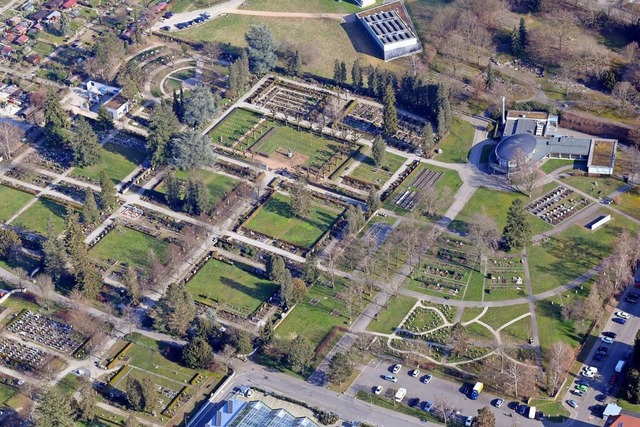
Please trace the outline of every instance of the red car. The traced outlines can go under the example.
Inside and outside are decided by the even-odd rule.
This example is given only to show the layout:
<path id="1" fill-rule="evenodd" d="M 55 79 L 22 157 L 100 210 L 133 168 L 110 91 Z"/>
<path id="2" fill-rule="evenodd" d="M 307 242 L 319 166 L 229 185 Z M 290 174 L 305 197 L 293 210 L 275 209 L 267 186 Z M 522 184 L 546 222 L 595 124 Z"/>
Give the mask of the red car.
<path id="1" fill-rule="evenodd" d="M 618 376 L 617 374 L 613 374 L 610 378 L 609 383 L 610 384 L 612 385 L 616 383 Z"/>

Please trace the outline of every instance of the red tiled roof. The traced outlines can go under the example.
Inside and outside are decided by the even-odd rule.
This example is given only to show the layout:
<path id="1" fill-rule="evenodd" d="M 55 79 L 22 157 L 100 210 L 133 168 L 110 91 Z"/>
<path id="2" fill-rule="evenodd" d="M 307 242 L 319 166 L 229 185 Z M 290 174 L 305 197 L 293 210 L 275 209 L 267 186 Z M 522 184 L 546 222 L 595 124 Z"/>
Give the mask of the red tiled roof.
<path id="1" fill-rule="evenodd" d="M 610 418 L 614 421 L 610 425 L 613 427 L 640 427 L 640 418 L 627 414 L 622 414 Z"/>

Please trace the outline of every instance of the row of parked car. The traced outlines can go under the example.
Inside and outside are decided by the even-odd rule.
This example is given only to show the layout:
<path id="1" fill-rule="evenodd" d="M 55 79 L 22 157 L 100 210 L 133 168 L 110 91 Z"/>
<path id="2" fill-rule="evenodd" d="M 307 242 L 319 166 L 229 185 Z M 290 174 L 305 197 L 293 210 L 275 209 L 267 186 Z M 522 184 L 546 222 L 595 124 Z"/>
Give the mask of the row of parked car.
<path id="1" fill-rule="evenodd" d="M 208 12 L 205 12 L 201 14 L 196 18 L 192 20 L 175 24 L 176 28 L 181 30 L 207 21 L 210 20 L 211 16 Z"/>

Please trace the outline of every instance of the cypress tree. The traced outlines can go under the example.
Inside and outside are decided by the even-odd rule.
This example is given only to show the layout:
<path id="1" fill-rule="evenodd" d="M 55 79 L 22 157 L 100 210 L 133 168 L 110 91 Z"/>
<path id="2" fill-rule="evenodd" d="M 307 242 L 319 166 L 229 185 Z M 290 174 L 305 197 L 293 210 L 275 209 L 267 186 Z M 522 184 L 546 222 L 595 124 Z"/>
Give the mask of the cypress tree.
<path id="1" fill-rule="evenodd" d="M 348 74 L 346 65 L 345 61 L 341 61 L 340 66 L 340 80 L 342 84 L 346 83 Z"/>
<path id="2" fill-rule="evenodd" d="M 524 19 L 525 18 L 521 18 L 519 24 L 518 30 L 519 34 L 519 38 L 520 44 L 523 49 L 527 47 L 529 43 L 528 36 L 528 32 L 526 27 L 526 23 Z"/>
<path id="3" fill-rule="evenodd" d="M 526 213 L 521 199 L 515 199 L 509 208 L 507 215 L 507 220 L 506 225 L 503 231 L 503 236 L 505 243 L 506 249 L 510 251 L 516 249 L 520 249 L 528 243 L 531 235 L 531 227 L 528 221 Z"/>
<path id="4" fill-rule="evenodd" d="M 489 63 L 487 69 L 485 81 L 486 86 L 488 89 L 492 89 L 495 83 L 495 77 L 491 63 L 490 61 Z"/>
<path id="5" fill-rule="evenodd" d="M 97 205 L 93 191 L 90 187 L 85 187 L 84 202 L 82 212 L 82 217 L 83 223 L 88 224 L 94 223 L 95 221 L 99 219 L 99 213 Z"/>
<path id="6" fill-rule="evenodd" d="M 101 188 L 100 197 L 100 202 L 101 208 L 103 212 L 110 212 L 114 210 L 117 206 L 118 202 L 115 188 L 114 188 L 112 180 L 108 177 L 105 171 L 101 171 L 99 179 L 99 183 Z"/>
<path id="7" fill-rule="evenodd" d="M 358 57 L 353 63 L 351 71 L 352 82 L 355 90 L 359 93 L 363 88 L 363 72 L 361 62 Z"/>
<path id="8" fill-rule="evenodd" d="M 335 59 L 334 64 L 333 76 L 333 80 L 337 83 L 341 83 L 341 74 L 340 61 L 337 59 Z"/>
<path id="9" fill-rule="evenodd" d="M 384 108 L 383 113 L 383 134 L 388 137 L 393 137 L 396 133 L 398 129 L 398 118 L 397 111 L 395 105 L 396 100 L 395 96 L 395 92 L 390 83 L 386 88 L 383 103 Z"/>

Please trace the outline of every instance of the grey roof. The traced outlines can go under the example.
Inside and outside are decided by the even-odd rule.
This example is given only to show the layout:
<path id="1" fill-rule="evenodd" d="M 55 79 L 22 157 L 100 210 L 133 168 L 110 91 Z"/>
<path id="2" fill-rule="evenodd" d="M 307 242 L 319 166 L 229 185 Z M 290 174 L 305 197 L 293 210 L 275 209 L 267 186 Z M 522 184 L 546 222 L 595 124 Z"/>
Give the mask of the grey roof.
<path id="1" fill-rule="evenodd" d="M 591 139 L 581 138 L 576 138 L 564 136 L 554 137 L 548 140 L 548 153 L 560 153 L 568 155 L 581 156 L 588 156 L 591 144 Z"/>
<path id="2" fill-rule="evenodd" d="M 536 139 L 533 135 L 526 133 L 512 135 L 505 138 L 503 138 L 497 146 L 495 150 L 496 155 L 501 159 L 511 161 L 515 160 L 519 150 L 523 156 L 528 156 L 536 149 L 537 143 Z"/>

